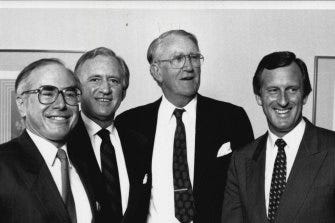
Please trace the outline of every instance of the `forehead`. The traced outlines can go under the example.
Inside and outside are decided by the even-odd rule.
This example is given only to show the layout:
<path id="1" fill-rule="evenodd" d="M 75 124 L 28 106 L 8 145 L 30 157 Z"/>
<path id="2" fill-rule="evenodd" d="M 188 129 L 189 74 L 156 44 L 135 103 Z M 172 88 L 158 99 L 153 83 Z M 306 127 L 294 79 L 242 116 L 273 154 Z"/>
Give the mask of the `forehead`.
<path id="1" fill-rule="evenodd" d="M 199 48 L 198 47 L 192 40 L 185 36 L 172 34 L 168 36 L 161 40 L 160 44 L 159 44 L 157 49 L 156 54 L 157 57 L 162 56 L 170 56 L 176 54 L 186 54 L 199 52 Z"/>
<path id="2" fill-rule="evenodd" d="M 302 74 L 300 69 L 296 63 L 291 63 L 289 66 L 281 67 L 272 70 L 264 69 L 264 70 L 261 75 L 261 83 L 263 87 L 271 85 L 272 86 L 279 86 L 283 85 L 285 86 L 298 85 L 302 85 Z"/>
<path id="3" fill-rule="evenodd" d="M 80 68 L 80 71 L 81 75 L 79 76 L 96 75 L 104 75 L 113 74 L 113 75 L 121 73 L 121 68 L 119 63 L 116 58 L 108 56 L 99 55 L 95 57 L 84 62 Z"/>
<path id="4" fill-rule="evenodd" d="M 54 63 L 52 64 L 48 64 L 37 68 L 33 70 L 29 76 L 28 75 L 27 81 L 30 85 L 32 89 L 37 88 L 43 85 L 51 85 L 55 86 L 59 88 L 62 88 L 75 85 L 75 80 L 74 78 L 68 71 L 65 67 L 59 64 Z"/>

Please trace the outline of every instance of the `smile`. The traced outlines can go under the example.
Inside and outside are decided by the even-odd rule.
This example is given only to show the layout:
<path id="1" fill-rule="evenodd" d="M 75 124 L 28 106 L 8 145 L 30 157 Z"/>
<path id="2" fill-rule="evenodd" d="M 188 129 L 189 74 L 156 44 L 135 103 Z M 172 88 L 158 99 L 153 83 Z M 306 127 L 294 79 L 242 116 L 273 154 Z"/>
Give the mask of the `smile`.
<path id="1" fill-rule="evenodd" d="M 274 109 L 276 113 L 281 114 L 279 115 L 283 115 L 289 113 L 291 109 Z"/>
<path id="2" fill-rule="evenodd" d="M 108 102 L 112 101 L 112 99 L 104 98 L 97 98 L 96 100 L 100 101 L 101 102 Z"/>
<path id="3" fill-rule="evenodd" d="M 62 116 L 51 116 L 48 118 L 55 120 L 63 120 L 68 119 L 66 117 Z"/>
<path id="4" fill-rule="evenodd" d="M 195 78 L 193 77 L 183 77 L 185 78 L 181 78 L 181 80 L 193 80 Z"/>

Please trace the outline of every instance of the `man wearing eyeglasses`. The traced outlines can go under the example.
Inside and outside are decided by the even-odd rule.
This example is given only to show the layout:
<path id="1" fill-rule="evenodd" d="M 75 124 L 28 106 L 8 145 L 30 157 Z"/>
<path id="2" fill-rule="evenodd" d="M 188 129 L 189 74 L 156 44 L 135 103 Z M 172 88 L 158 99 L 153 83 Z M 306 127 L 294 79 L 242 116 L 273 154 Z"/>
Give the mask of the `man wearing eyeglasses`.
<path id="1" fill-rule="evenodd" d="M 18 109 L 25 123 L 26 128 L 20 136 L 0 146 L 0 222 L 13 223 L 68 223 L 85 222 L 89 223 L 95 220 L 95 202 L 87 176 L 87 171 L 78 167 L 75 159 L 69 160 L 68 152 L 72 149 L 67 143 L 68 135 L 78 120 L 78 105 L 80 97 L 79 83 L 73 73 L 68 69 L 58 59 L 42 59 L 32 63 L 23 69 L 18 76 L 15 83 L 16 101 Z"/>
<path id="2" fill-rule="evenodd" d="M 69 144 L 73 145 L 77 148 L 73 154 L 74 157 L 81 156 L 81 166 L 86 166 L 90 169 L 89 173 L 97 199 L 99 200 L 99 205 L 101 209 L 101 222 L 126 223 L 141 223 L 145 221 L 147 215 L 146 211 L 150 194 L 150 186 L 147 168 L 143 164 L 149 163 L 144 161 L 142 154 L 142 145 L 145 145 L 140 134 L 133 131 L 129 131 L 114 124 L 114 116 L 122 101 L 125 97 L 129 82 L 129 71 L 125 61 L 111 50 L 104 47 L 100 47 L 87 52 L 80 57 L 75 68 L 75 73 L 81 83 L 82 90 L 81 101 L 81 110 L 79 120 L 70 138 Z"/>
<path id="3" fill-rule="evenodd" d="M 183 30 L 172 30 L 162 34 L 150 44 L 147 54 L 147 58 L 150 64 L 150 74 L 162 89 L 163 95 L 160 99 L 150 104 L 135 108 L 125 112 L 118 117 L 116 122 L 122 126 L 127 126 L 145 135 L 149 143 L 150 151 L 147 152 L 152 169 L 152 187 L 148 219 L 147 223 L 176 223 L 180 222 L 207 223 L 215 223 L 220 222 L 221 210 L 227 170 L 231 155 L 231 151 L 244 145 L 253 139 L 253 134 L 250 122 L 244 110 L 231 104 L 208 98 L 198 94 L 200 83 L 201 65 L 204 60 L 199 48 L 197 39 L 194 35 Z"/>

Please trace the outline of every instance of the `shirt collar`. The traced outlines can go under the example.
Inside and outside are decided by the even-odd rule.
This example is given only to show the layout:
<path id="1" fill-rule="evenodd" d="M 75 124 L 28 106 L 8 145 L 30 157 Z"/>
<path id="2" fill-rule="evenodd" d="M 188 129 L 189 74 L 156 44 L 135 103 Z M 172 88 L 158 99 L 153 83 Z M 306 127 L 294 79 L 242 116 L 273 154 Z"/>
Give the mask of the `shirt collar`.
<path id="1" fill-rule="evenodd" d="M 97 132 L 101 130 L 102 129 L 99 125 L 89 118 L 82 112 L 81 111 L 81 116 L 85 125 L 87 131 L 90 136 L 93 136 L 97 134 Z M 110 133 L 113 133 L 114 131 L 114 126 L 113 124 L 109 126 L 106 129 L 110 131 Z"/>
<path id="2" fill-rule="evenodd" d="M 167 100 L 167 99 L 163 94 L 160 108 L 160 109 L 162 113 L 162 117 L 165 117 L 167 122 L 168 121 L 172 119 L 173 113 L 176 108 L 185 110 L 184 114 L 188 114 L 187 115 L 192 117 L 192 118 L 196 116 L 197 97 L 196 95 L 187 105 L 182 108 L 177 107 Z"/>
<path id="3" fill-rule="evenodd" d="M 27 132 L 35 144 L 46 163 L 48 167 L 52 167 L 54 164 L 58 150 L 58 148 L 50 142 L 47 140 L 39 136 L 32 132 L 28 129 L 27 130 L 26 128 Z M 69 163 L 70 168 L 72 165 L 67 152 L 67 147 L 65 143 L 64 145 L 59 148 L 59 149 L 63 149 L 66 153 Z"/>
<path id="4" fill-rule="evenodd" d="M 282 138 L 290 148 L 298 148 L 302 139 L 304 132 L 306 124 L 305 120 L 303 119 L 302 118 L 298 125 L 284 136 Z M 269 130 L 268 129 L 269 135 L 269 141 L 272 147 L 274 147 L 276 141 L 279 137 L 274 134 Z"/>

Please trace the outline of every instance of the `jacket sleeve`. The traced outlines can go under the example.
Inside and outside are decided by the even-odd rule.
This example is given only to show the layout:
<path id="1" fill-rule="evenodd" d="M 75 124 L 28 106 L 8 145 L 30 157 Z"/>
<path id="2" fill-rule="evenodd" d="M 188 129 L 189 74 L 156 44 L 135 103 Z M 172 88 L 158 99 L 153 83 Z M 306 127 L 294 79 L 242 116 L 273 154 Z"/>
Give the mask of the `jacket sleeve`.
<path id="1" fill-rule="evenodd" d="M 240 193 L 240 187 L 237 174 L 236 167 L 236 152 L 234 152 L 232 156 L 231 162 L 228 170 L 227 177 L 227 181 L 225 190 L 224 197 L 222 212 L 221 223 L 242 223 L 243 221 L 243 207 L 241 198 Z"/>

